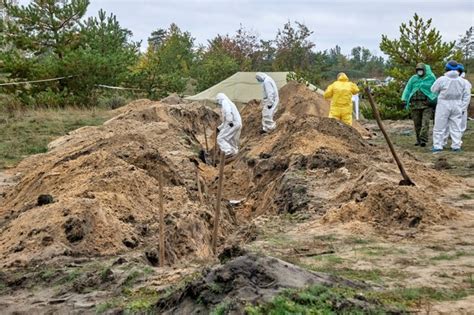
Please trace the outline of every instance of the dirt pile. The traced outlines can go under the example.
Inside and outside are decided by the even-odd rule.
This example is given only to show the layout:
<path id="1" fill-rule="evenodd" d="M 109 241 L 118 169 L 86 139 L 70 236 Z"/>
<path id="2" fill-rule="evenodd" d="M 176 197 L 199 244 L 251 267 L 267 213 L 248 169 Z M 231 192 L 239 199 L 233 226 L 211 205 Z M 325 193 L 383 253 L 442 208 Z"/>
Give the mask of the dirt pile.
<path id="1" fill-rule="evenodd" d="M 456 217 L 458 213 L 454 209 L 438 203 L 430 195 L 420 191 L 414 187 L 406 186 L 398 186 L 388 182 L 367 186 L 362 189 L 357 189 L 352 192 L 353 200 L 344 204 L 339 208 L 330 211 L 323 217 L 323 221 L 327 223 L 358 221 L 369 223 L 382 230 L 387 230 L 401 228 L 417 228 L 445 221 Z"/>
<path id="2" fill-rule="evenodd" d="M 22 174 L 16 185 L 7 189 L 0 207 L 0 266 L 20 265 L 65 256 L 91 256 L 114 255 L 130 251 L 141 251 L 152 264 L 157 264 L 158 224 L 158 175 L 163 171 L 165 196 L 166 256 L 171 263 L 188 259 L 204 259 L 211 256 L 210 246 L 218 169 L 199 161 L 199 175 L 205 201 L 201 203 L 198 194 L 195 164 L 205 144 L 204 125 L 211 148 L 213 136 L 210 132 L 219 122 L 219 115 L 208 107 L 196 103 L 171 105 L 141 99 L 116 110 L 117 116 L 99 127 L 81 128 L 51 143 L 48 153 L 31 157 L 23 161 L 14 172 Z M 239 233 L 239 227 L 258 215 L 301 212 L 331 216 L 340 221 L 359 219 L 378 224 L 385 219 L 385 226 L 393 222 L 407 228 L 451 218 L 454 212 L 441 206 L 433 206 L 439 194 L 449 181 L 432 169 L 428 170 L 417 161 L 409 160 L 406 166 L 418 186 L 408 189 L 397 187 L 400 176 L 387 151 L 378 149 L 369 144 L 358 131 L 336 120 L 319 116 L 327 112 L 328 103 L 304 86 L 291 83 L 281 90 L 282 101 L 277 117 L 277 130 L 261 136 L 261 109 L 253 102 L 241 108 L 243 126 L 240 151 L 234 160 L 225 166 L 224 203 L 219 244 L 224 245 L 232 233 Z M 40 195 L 48 196 L 48 202 L 37 203 Z"/>
<path id="3" fill-rule="evenodd" d="M 311 272 L 294 265 L 272 257 L 247 254 L 236 258 L 223 265 L 219 265 L 210 270 L 204 271 L 202 276 L 166 298 L 159 301 L 155 309 L 161 314 L 206 314 L 215 309 L 217 305 L 226 305 L 226 314 L 242 314 L 247 305 L 270 301 L 275 295 L 287 289 L 296 289 L 319 285 L 332 287 L 341 285 L 352 288 L 367 288 L 367 285 L 346 280 L 342 278 L 322 273 Z M 350 301 L 346 301 L 347 303 L 352 305 Z"/>
<path id="4" fill-rule="evenodd" d="M 323 96 L 311 90 L 304 85 L 294 82 L 290 82 L 282 87 L 279 92 L 281 106 L 285 106 L 285 113 L 291 113 L 301 119 L 309 116 L 324 117 L 328 117 L 330 108 L 330 101 L 326 100 Z M 372 133 L 361 125 L 359 122 L 354 119 L 353 122 L 353 127 L 366 139 L 372 138 Z M 276 117 L 280 117 L 278 113 Z M 280 110 L 280 116 L 282 113 Z"/>
<path id="5" fill-rule="evenodd" d="M 0 260 L 3 265 L 18 265 L 51 259 L 57 256 L 90 256 L 113 255 L 141 247 L 151 253 L 157 249 L 159 231 L 158 224 L 158 175 L 163 171 L 166 215 L 166 253 L 170 263 L 190 254 L 199 259 L 209 256 L 210 232 L 212 228 L 212 211 L 213 196 L 206 194 L 204 203 L 200 204 L 197 192 L 195 164 L 189 158 L 194 158 L 201 147 L 192 130 L 200 130 L 202 125 L 219 117 L 205 106 L 164 105 L 147 101 L 138 101 L 118 110 L 119 115 L 100 127 L 82 128 L 51 143 L 49 153 L 25 159 L 16 170 L 24 174 L 18 184 L 6 192 L 4 201 L 0 207 Z M 221 230 L 224 236 L 234 225 L 232 216 L 225 210 Z M 39 195 L 49 195 L 54 199 L 52 203 L 38 204 Z"/>

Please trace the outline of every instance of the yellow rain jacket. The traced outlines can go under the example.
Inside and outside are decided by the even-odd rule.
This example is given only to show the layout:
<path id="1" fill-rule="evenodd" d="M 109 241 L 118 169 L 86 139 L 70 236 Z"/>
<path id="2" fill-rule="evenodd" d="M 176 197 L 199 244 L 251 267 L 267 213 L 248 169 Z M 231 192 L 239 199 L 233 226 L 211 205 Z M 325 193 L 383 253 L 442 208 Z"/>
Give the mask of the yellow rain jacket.
<path id="1" fill-rule="evenodd" d="M 352 95 L 358 94 L 359 90 L 356 84 L 349 81 L 348 77 L 344 73 L 340 73 L 337 78 L 337 81 L 328 86 L 328 87 L 324 93 L 324 97 L 327 99 L 332 99 L 331 104 L 329 116 L 331 118 L 335 118 L 340 120 L 348 125 L 352 125 Z"/>

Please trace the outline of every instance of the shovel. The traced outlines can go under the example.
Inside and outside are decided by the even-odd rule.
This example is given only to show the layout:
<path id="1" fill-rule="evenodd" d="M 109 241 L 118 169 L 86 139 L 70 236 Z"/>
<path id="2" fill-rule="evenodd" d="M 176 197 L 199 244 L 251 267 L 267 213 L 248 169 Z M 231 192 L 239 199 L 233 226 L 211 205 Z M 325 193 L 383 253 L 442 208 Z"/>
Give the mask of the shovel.
<path id="1" fill-rule="evenodd" d="M 375 118 L 379 127 L 383 134 L 386 141 L 395 160 L 403 178 L 399 183 L 399 185 L 404 186 L 415 186 L 415 183 L 411 180 L 406 172 L 404 167 L 396 152 L 392 143 L 382 123 L 379 112 L 375 104 L 370 91 L 370 87 L 365 87 L 365 91 L 368 97 L 369 102 L 373 111 Z"/>

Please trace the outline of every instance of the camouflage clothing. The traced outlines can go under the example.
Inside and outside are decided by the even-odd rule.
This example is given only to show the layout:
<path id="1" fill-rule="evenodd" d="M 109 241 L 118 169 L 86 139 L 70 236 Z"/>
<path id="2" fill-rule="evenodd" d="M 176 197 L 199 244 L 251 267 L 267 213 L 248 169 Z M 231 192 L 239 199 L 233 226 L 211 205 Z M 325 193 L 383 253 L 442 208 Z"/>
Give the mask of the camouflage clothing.
<path id="1" fill-rule="evenodd" d="M 411 108 L 412 109 L 411 114 L 414 124 L 416 136 L 417 143 L 422 144 L 422 143 L 426 144 L 428 142 L 430 121 L 432 117 L 432 108 L 430 107 L 428 97 L 421 92 L 422 91 L 417 91 L 410 100 Z"/>

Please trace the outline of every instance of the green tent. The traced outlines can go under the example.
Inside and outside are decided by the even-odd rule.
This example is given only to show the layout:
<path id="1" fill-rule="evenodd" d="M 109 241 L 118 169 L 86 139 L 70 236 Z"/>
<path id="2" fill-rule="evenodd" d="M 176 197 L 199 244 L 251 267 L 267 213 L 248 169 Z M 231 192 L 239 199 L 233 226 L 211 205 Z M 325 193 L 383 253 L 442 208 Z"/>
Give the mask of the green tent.
<path id="1" fill-rule="evenodd" d="M 261 99 L 263 93 L 261 84 L 257 82 L 255 77 L 257 72 L 238 72 L 233 75 L 208 89 L 193 96 L 186 97 L 185 99 L 193 101 L 209 101 L 214 102 L 215 98 L 218 93 L 225 93 L 234 103 L 246 103 L 253 99 Z M 287 83 L 286 78 L 289 72 L 264 72 L 274 80 L 278 88 L 279 89 Z M 317 89 L 313 86 L 309 87 L 313 89 Z"/>

